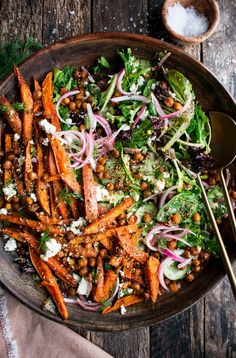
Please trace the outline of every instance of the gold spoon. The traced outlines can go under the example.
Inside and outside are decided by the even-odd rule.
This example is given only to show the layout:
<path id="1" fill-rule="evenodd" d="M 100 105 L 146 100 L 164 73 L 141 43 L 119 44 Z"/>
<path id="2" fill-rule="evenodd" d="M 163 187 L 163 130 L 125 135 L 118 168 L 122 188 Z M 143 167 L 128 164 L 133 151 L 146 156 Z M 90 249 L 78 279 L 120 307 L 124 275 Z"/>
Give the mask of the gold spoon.
<path id="1" fill-rule="evenodd" d="M 224 113 L 211 111 L 209 114 L 212 128 L 212 136 L 210 145 L 211 149 L 211 155 L 214 159 L 214 168 L 220 176 L 221 183 L 227 209 L 234 237 L 236 240 L 236 223 L 233 209 L 223 174 L 223 169 L 232 163 L 236 156 L 236 124 L 232 118 Z M 236 299 L 236 278 L 229 258 L 222 238 L 208 200 L 206 192 L 199 174 L 197 174 L 197 180 L 201 188 L 203 200 L 217 238 L 221 256 L 228 276 L 235 299 Z"/>

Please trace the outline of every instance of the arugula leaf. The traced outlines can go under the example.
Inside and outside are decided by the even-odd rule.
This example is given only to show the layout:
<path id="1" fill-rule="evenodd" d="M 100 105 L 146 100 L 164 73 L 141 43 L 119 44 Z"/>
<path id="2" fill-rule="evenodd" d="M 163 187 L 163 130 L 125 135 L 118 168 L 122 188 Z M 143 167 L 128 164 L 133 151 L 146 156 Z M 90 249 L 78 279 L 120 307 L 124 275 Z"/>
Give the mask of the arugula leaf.
<path id="1" fill-rule="evenodd" d="M 76 85 L 77 84 L 75 79 L 73 77 L 74 67 L 72 66 L 66 66 L 61 70 L 55 66 L 54 71 L 54 75 L 53 79 L 54 87 L 54 102 L 57 102 L 58 98 L 59 100 L 60 95 L 59 91 L 61 87 L 65 87 L 68 91 L 72 90 Z"/>
<path id="2" fill-rule="evenodd" d="M 45 253 L 47 250 L 47 241 L 51 240 L 50 239 L 50 234 L 49 236 L 50 230 L 48 229 L 44 232 L 43 233 L 40 238 L 40 250 Z"/>
<path id="3" fill-rule="evenodd" d="M 189 126 L 186 131 L 190 136 L 193 143 L 197 143 L 202 144 L 203 147 L 206 148 L 205 150 L 207 154 L 210 152 L 209 141 L 210 143 L 211 133 L 211 129 L 209 121 L 209 119 L 203 111 L 199 105 L 198 104 L 195 108 L 194 116 L 191 120 Z"/>
<path id="4" fill-rule="evenodd" d="M 171 87 L 177 98 L 183 105 L 192 93 L 193 94 L 192 88 L 192 84 L 190 82 L 183 74 L 178 71 L 172 69 L 167 71 L 166 77 Z"/>
<path id="5" fill-rule="evenodd" d="M 125 146 L 133 148 L 141 148 L 146 145 L 150 137 L 153 132 L 153 127 L 151 121 L 148 119 L 144 119 L 144 120 L 140 122 L 140 123 L 133 131 L 131 138 L 127 141 L 126 140 Z"/>

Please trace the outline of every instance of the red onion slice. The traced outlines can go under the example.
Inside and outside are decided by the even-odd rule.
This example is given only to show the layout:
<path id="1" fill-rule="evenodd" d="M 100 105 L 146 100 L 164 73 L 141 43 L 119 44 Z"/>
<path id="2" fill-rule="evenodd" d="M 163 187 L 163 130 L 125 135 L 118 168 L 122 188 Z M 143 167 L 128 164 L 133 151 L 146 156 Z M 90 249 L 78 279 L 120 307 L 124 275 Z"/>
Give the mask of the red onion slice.
<path id="1" fill-rule="evenodd" d="M 131 126 L 131 129 L 134 129 L 138 123 L 140 119 L 141 119 L 144 114 L 146 110 L 146 104 L 145 106 L 141 108 L 139 112 L 138 112 L 136 117 L 135 120 Z"/>
<path id="2" fill-rule="evenodd" d="M 190 259 L 187 259 L 181 263 L 180 263 L 176 266 L 180 269 L 186 266 L 191 264 L 192 260 L 192 258 L 188 258 Z"/>
<path id="3" fill-rule="evenodd" d="M 68 124 L 67 123 L 60 115 L 59 112 L 59 108 L 62 101 L 66 98 L 70 96 L 73 96 L 81 92 L 78 90 L 73 90 L 75 91 L 70 91 L 65 93 L 65 94 L 60 97 L 56 104 L 56 111 L 57 115 L 61 122 Z M 75 123 L 70 123 L 73 124 Z"/>
<path id="4" fill-rule="evenodd" d="M 167 197 L 170 193 L 178 188 L 178 186 L 173 186 L 169 188 L 168 188 L 163 194 L 160 199 L 159 206 L 160 210 L 162 207 L 162 205 L 163 207 L 166 201 Z"/>
<path id="5" fill-rule="evenodd" d="M 150 103 L 150 100 L 148 99 L 144 96 L 140 95 L 135 95 L 136 94 L 132 95 L 123 95 L 125 96 L 115 97 L 111 98 L 111 101 L 115 103 L 119 103 L 119 102 L 132 100 L 139 101 L 145 103 Z"/>
<path id="6" fill-rule="evenodd" d="M 156 110 L 160 117 L 166 116 L 165 115 L 165 113 L 162 108 L 158 100 L 154 94 L 152 92 L 151 94 L 151 98 Z"/>
<path id="7" fill-rule="evenodd" d="M 178 116 L 182 115 L 189 107 L 190 104 L 192 99 L 192 95 L 190 95 L 188 99 L 184 105 L 181 109 L 175 112 L 169 113 L 171 114 L 166 114 L 162 116 L 161 115 L 161 119 L 167 119 Z"/>
<path id="8" fill-rule="evenodd" d="M 158 272 L 158 278 L 161 285 L 165 290 L 169 291 L 169 289 L 166 285 L 164 281 L 164 269 L 165 265 L 169 263 L 169 262 L 173 260 L 169 257 L 168 257 L 163 260 L 162 261 L 159 267 Z"/>
<path id="9" fill-rule="evenodd" d="M 185 258 L 182 257 L 175 253 L 171 250 L 166 248 L 167 249 L 161 249 L 161 253 L 169 257 L 175 261 L 176 261 L 181 263 L 185 261 Z"/>
<path id="10" fill-rule="evenodd" d="M 117 89 L 121 94 L 126 95 L 130 95 L 134 93 L 135 92 L 127 92 L 123 90 L 122 85 L 122 81 L 125 74 L 125 69 L 122 69 L 119 73 L 117 78 L 117 82 L 116 85 Z"/>
<path id="11" fill-rule="evenodd" d="M 96 114 L 94 114 L 95 117 L 97 121 L 104 129 L 107 135 L 107 136 L 111 136 L 112 135 L 112 131 L 110 125 L 106 119 L 100 115 Z"/>

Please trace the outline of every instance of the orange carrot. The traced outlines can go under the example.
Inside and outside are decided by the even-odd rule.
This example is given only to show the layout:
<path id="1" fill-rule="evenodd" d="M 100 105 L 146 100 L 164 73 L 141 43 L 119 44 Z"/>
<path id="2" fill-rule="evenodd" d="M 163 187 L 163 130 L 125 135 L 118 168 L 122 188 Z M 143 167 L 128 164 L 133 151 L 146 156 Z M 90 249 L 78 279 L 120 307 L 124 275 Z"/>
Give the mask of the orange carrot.
<path id="1" fill-rule="evenodd" d="M 97 269 L 96 284 L 94 288 L 93 295 L 93 299 L 97 302 L 101 302 L 103 301 L 104 277 L 104 272 L 103 263 L 101 258 L 100 255 L 97 259 Z"/>
<path id="2" fill-rule="evenodd" d="M 2 108 L 2 112 L 4 119 L 8 122 L 12 129 L 15 134 L 21 135 L 22 131 L 22 123 L 20 118 L 18 114 L 14 109 L 9 101 L 5 98 L 6 97 L 0 96 L 0 105 Z"/>
<path id="3" fill-rule="evenodd" d="M 89 222 L 93 222 L 97 220 L 98 216 L 98 204 L 96 198 L 96 185 L 94 181 L 93 172 L 92 168 L 90 164 L 87 164 L 82 167 L 83 184 L 84 194 L 85 208 L 86 218 Z"/>
<path id="4" fill-rule="evenodd" d="M 110 313 L 111 312 L 115 311 L 121 308 L 121 306 L 127 307 L 134 304 L 138 303 L 144 300 L 143 296 L 139 295 L 128 295 L 130 296 L 125 296 L 119 299 L 115 302 L 113 306 L 106 307 L 102 312 L 102 314 Z"/>
<path id="5" fill-rule="evenodd" d="M 152 300 L 153 303 L 155 303 L 157 299 L 158 295 L 159 286 L 158 271 L 160 264 L 159 260 L 153 256 L 149 256 L 145 266 L 145 275 L 147 283 L 149 290 L 150 296 Z"/>

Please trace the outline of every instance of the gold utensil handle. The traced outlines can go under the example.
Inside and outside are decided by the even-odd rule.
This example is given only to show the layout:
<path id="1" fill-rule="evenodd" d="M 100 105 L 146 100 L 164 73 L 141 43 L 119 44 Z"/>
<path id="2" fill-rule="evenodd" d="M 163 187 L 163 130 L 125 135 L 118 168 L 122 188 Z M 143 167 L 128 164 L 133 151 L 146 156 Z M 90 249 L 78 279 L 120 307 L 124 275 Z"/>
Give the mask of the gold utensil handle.
<path id="1" fill-rule="evenodd" d="M 208 199 L 206 192 L 201 179 L 199 175 L 197 175 L 197 179 L 198 183 L 200 186 L 202 194 L 203 201 L 213 228 L 215 232 L 216 238 L 218 243 L 221 256 L 228 276 L 231 286 L 235 298 L 236 300 L 236 279 L 230 260 L 227 252 L 217 224 L 211 208 Z"/>
<path id="2" fill-rule="evenodd" d="M 226 184 L 224 177 L 223 170 L 219 168 L 218 173 L 219 173 L 222 187 L 222 189 L 226 205 L 227 210 L 229 217 L 233 233 L 234 238 L 236 241 L 236 222 L 233 208 L 231 202 L 230 198 Z"/>

